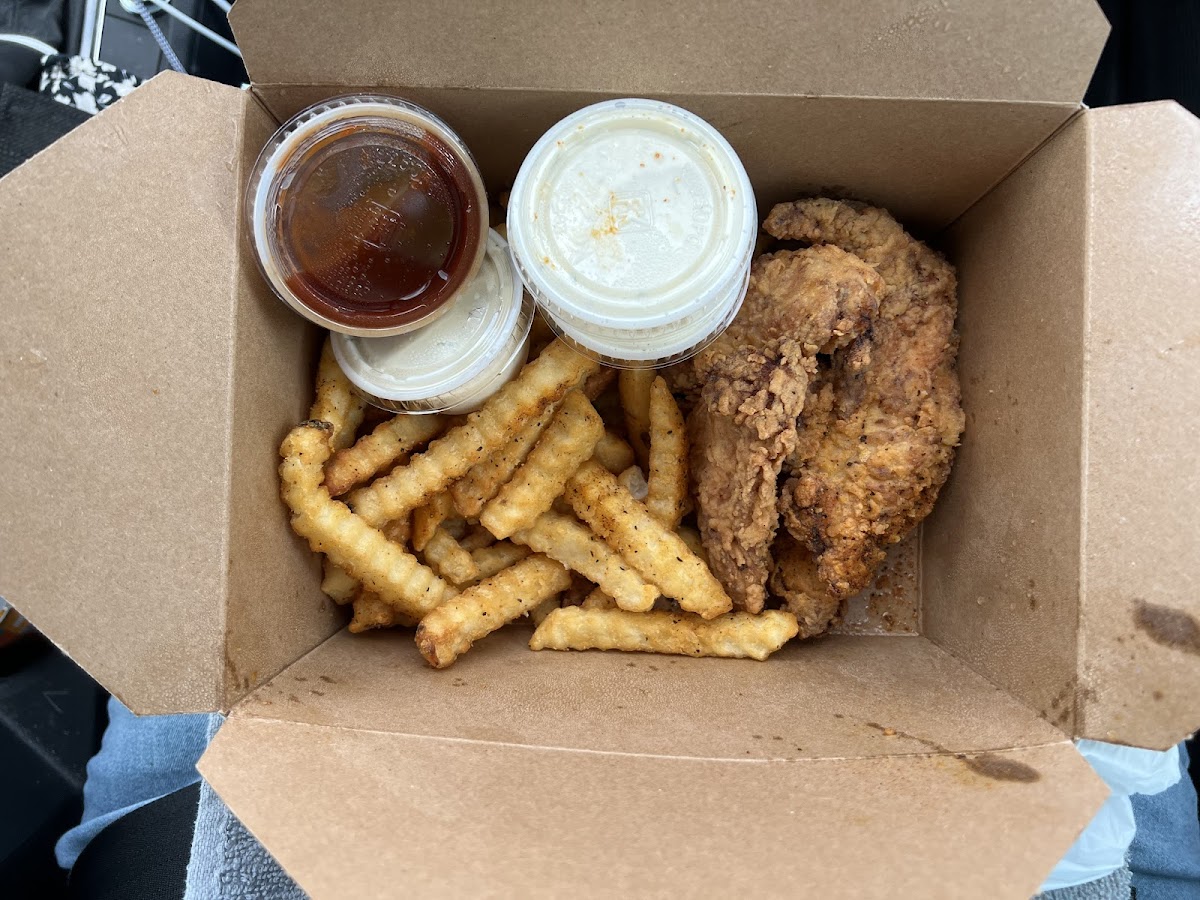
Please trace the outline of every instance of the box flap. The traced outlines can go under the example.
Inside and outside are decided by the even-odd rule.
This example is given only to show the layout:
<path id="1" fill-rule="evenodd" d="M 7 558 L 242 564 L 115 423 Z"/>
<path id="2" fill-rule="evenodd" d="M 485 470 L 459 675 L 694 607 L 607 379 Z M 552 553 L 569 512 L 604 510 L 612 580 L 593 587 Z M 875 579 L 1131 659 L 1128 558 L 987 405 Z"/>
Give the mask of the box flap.
<path id="1" fill-rule="evenodd" d="M 529 654 L 516 630 L 489 638 L 446 673 L 423 669 L 405 634 L 334 637 L 238 705 L 201 761 L 199 769 L 244 823 L 315 900 L 409 892 L 459 895 L 563 896 L 568 893 L 644 896 L 733 894 L 791 896 L 801 882 L 812 896 L 1029 897 L 1096 811 L 1108 792 L 1062 735 L 923 638 L 836 638 L 786 649 L 769 664 L 614 654 Z"/>
<path id="2" fill-rule="evenodd" d="M 1078 735 L 1159 749 L 1173 745 L 1200 725 L 1200 446 L 1196 422 L 1200 411 L 1200 288 L 1196 277 L 1200 246 L 1200 121 L 1172 102 L 1086 111 L 1090 172 L 1088 303 L 1085 338 L 1085 376 L 1081 588 L 1083 595 L 1079 625 Z"/>
<path id="3" fill-rule="evenodd" d="M 960 349 L 958 359 L 966 426 L 952 473 L 923 529 L 923 633 L 1070 734 L 1074 728 L 1079 592 L 1081 411 L 1087 252 L 1087 136 L 1081 117 L 1077 117 L 950 228 L 943 246 L 958 268 Z"/>
<path id="4" fill-rule="evenodd" d="M 222 706 L 230 486 L 230 438 L 242 130 L 249 115 L 262 115 L 246 92 L 189 77 L 164 73 L 64 138 L 0 181 L 0 299 L 4 329 L 0 329 L 1 409 L 8 427 L 0 431 L 0 449 L 8 469 L 0 484 L 0 593 L 128 706 L 141 713 L 210 710 Z"/>
<path id="5" fill-rule="evenodd" d="M 836 637 L 787 647 L 764 665 L 752 662 L 609 653 L 565 654 L 527 650 L 528 630 L 515 626 L 480 643 L 448 672 L 431 672 L 414 651 L 411 632 L 336 635 L 245 698 L 230 714 L 423 737 L 675 757 L 787 759 L 935 752 L 953 753 L 1039 745 L 1063 740 L 1061 733 L 939 647 L 919 637 Z"/>
<path id="6" fill-rule="evenodd" d="M 873 0 L 848 4 L 810 2 L 785 6 L 768 0 L 735 3 L 675 0 L 650 4 L 589 4 L 568 0 L 548 0 L 523 6 L 454 0 L 437 4 L 381 3 L 376 0 L 239 0 L 229 18 L 255 84 L 301 84 L 592 90 L 632 94 L 669 92 L 1080 101 L 1108 32 L 1106 22 L 1093 0 L 1024 0 L 1000 4 L 990 0 L 955 0 L 915 5 L 907 0 Z"/>
<path id="7" fill-rule="evenodd" d="M 1163 749 L 1177 742 L 1200 724 L 1200 450 L 1195 426 L 1200 385 L 1200 321 L 1195 272 L 1200 253 L 1200 122 L 1172 102 L 1085 111 L 949 229 L 947 246 L 960 272 L 960 369 L 968 423 L 955 469 L 923 533 L 924 633 L 1074 736 Z"/>

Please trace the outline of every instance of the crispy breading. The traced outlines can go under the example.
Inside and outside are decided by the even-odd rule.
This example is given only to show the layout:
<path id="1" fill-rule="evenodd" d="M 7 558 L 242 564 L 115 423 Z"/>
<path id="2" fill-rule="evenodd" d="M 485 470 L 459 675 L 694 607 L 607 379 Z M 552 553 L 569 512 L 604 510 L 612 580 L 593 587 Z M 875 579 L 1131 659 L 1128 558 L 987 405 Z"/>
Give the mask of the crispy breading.
<path id="1" fill-rule="evenodd" d="M 879 272 L 885 284 L 878 314 L 864 337 L 834 352 L 827 377 L 834 396 L 829 415 L 820 417 L 823 433 L 801 441 L 802 452 L 789 460 L 781 505 L 787 529 L 815 558 L 818 576 L 835 598 L 844 599 L 866 587 L 884 558 L 887 546 L 904 538 L 929 513 L 949 472 L 964 424 L 957 371 L 956 284 L 954 269 L 943 257 L 912 237 L 884 210 L 842 201 L 812 199 L 775 206 L 764 228 L 775 237 L 834 244 L 861 257 Z"/>

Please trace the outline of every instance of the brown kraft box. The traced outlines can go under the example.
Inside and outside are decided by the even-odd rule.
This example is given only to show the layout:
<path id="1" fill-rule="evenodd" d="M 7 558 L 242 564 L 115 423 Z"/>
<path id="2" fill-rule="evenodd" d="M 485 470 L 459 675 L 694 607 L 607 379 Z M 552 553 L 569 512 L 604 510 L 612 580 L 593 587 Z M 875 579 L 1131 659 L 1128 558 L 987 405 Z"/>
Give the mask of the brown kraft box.
<path id="1" fill-rule="evenodd" d="M 1075 736 L 1166 749 L 1200 723 L 1200 290 L 1200 122 L 1170 102 L 1089 111 L 1079 103 L 1107 30 L 1091 0 L 807 3 L 495 4 L 240 0 L 230 16 L 254 83 L 248 92 L 164 73 L 0 181 L 0 404 L 6 477 L 0 480 L 0 593 L 136 713 L 224 710 L 229 717 L 198 766 L 205 778 L 304 889 L 318 900 L 390 895 L 624 896 L 1029 897 L 1104 801 L 1106 789 L 1071 745 Z M 960 272 L 960 363 L 967 427 L 955 468 L 932 516 L 894 555 L 886 577 L 854 606 L 839 634 L 788 646 L 768 663 L 593 653 L 529 653 L 519 626 L 482 643 L 448 673 L 425 669 L 406 632 L 348 636 L 343 613 L 319 592 L 319 562 L 291 532 L 276 486 L 277 445 L 309 405 L 318 334 L 269 293 L 243 240 L 242 190 L 255 156 L 279 121 L 327 95 L 369 89 L 404 95 L 445 117 L 475 151 L 494 195 L 508 185 L 535 138 L 565 113 L 609 96 L 658 96 L 697 112 L 723 131 L 747 165 L 763 215 L 776 201 L 823 192 L 879 203 L 948 254 Z M 88 243 L 64 239 L 83 222 Z"/>

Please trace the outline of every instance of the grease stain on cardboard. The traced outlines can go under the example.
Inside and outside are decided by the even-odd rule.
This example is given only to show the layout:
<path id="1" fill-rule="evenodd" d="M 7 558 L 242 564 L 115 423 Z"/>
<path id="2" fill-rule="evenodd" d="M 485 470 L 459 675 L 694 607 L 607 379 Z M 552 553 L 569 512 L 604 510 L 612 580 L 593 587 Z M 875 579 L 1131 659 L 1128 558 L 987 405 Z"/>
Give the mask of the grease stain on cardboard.
<path id="1" fill-rule="evenodd" d="M 1200 655 L 1200 625 L 1192 615 L 1186 612 L 1136 598 L 1133 605 L 1133 617 L 1134 625 L 1155 643 L 1185 652 Z"/>

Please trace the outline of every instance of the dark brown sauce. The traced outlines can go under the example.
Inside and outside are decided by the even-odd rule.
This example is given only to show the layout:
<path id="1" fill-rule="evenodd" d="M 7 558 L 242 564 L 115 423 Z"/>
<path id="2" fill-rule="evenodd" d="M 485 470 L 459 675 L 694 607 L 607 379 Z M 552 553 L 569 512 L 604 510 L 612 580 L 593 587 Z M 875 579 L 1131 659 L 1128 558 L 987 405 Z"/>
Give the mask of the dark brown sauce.
<path id="1" fill-rule="evenodd" d="M 390 328 L 419 321 L 444 304 L 470 275 L 482 239 L 480 209 L 484 202 L 463 162 L 438 138 L 416 127 L 397 122 L 397 128 L 366 127 L 332 136 L 308 150 L 296 167 L 294 177 L 279 190 L 278 236 L 287 286 L 302 303 L 331 320 L 353 327 Z"/>

